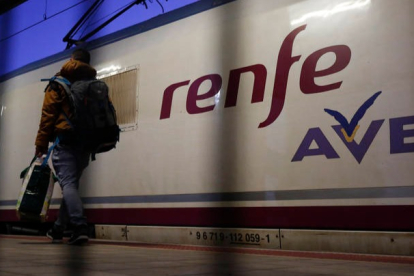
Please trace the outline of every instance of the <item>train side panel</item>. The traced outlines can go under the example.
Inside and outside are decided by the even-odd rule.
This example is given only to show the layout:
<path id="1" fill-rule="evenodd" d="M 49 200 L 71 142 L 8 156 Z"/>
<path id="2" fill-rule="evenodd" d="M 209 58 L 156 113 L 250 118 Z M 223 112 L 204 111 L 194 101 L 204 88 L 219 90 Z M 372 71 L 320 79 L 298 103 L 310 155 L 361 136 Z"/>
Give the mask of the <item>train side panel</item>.
<path id="1" fill-rule="evenodd" d="M 91 222 L 102 223 L 225 226 L 372 229 L 414 229 L 414 221 L 407 216 L 414 208 L 413 162 L 414 158 L 413 126 L 414 122 L 413 34 L 411 14 L 414 10 L 414 3 L 410 1 L 353 1 L 291 1 L 235 1 L 152 30 L 92 50 L 93 64 L 98 71 L 112 66 L 137 68 L 138 129 L 123 132 L 116 150 L 97 156 L 84 173 L 81 191 Z M 20 187 L 18 176 L 33 154 L 33 144 L 39 120 L 44 86 L 38 79 L 54 75 L 63 62 L 57 62 L 6 81 L 0 84 L 3 112 L 0 121 L 1 160 L 0 211 L 9 218 Z M 59 198 L 60 190 L 55 189 L 55 198 Z M 397 212 L 396 221 L 389 221 Z"/>

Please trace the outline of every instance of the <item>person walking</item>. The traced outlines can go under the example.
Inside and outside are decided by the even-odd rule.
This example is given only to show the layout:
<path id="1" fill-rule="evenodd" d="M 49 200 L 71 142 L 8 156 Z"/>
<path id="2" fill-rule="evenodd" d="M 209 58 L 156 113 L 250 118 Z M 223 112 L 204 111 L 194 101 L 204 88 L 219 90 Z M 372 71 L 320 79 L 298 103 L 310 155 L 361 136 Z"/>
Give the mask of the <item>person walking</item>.
<path id="1" fill-rule="evenodd" d="M 58 217 L 53 226 L 45 235 L 55 243 L 62 242 L 64 231 L 69 224 L 73 227 L 73 233 L 67 244 L 82 244 L 88 241 L 88 231 L 87 220 L 83 212 L 83 205 L 78 192 L 79 185 L 79 181 L 84 170 L 88 166 L 91 153 L 85 147 L 76 135 L 70 124 L 69 119 L 73 114 L 68 96 L 64 88 L 56 82 L 50 82 L 45 91 L 41 117 L 38 131 L 35 143 L 35 154 L 38 158 L 47 153 L 49 142 L 52 142 L 59 138 L 59 142 L 53 150 L 52 157 L 52 163 L 60 185 L 62 190 L 62 200 Z M 71 83 L 80 80 L 92 79 L 96 78 L 97 71 L 90 64 L 90 54 L 87 50 L 81 49 L 77 49 L 72 54 L 70 60 L 65 63 L 57 75 L 65 78 Z"/>

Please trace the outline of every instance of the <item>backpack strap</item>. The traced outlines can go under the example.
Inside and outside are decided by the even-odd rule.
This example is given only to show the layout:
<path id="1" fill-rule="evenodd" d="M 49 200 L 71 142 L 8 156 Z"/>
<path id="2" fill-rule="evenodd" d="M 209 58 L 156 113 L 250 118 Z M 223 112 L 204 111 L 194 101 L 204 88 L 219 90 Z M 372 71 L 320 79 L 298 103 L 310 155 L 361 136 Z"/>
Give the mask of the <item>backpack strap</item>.
<path id="1" fill-rule="evenodd" d="M 71 85 L 70 81 L 65 78 L 61 76 L 54 76 L 51 78 L 45 79 L 41 79 L 42 83 L 44 81 L 49 81 L 49 85 L 47 86 L 45 90 L 49 87 L 50 84 L 54 82 L 59 84 L 64 88 L 66 92 L 70 95 L 71 93 L 70 87 Z"/>
<path id="2" fill-rule="evenodd" d="M 49 81 L 49 85 L 46 87 L 45 92 L 47 89 L 53 82 L 61 85 L 69 96 L 72 94 L 70 89 L 71 85 L 70 81 L 65 78 L 61 76 L 53 76 L 52 78 L 46 79 L 41 79 L 41 81 Z M 67 122 L 72 129 L 74 129 L 74 127 L 72 123 L 70 122 L 69 118 L 62 108 L 62 112 Z"/>
<path id="3" fill-rule="evenodd" d="M 74 127 L 70 120 L 69 119 L 67 115 L 62 108 L 62 112 L 65 118 L 65 119 L 71 128 L 72 129 L 74 129 Z"/>

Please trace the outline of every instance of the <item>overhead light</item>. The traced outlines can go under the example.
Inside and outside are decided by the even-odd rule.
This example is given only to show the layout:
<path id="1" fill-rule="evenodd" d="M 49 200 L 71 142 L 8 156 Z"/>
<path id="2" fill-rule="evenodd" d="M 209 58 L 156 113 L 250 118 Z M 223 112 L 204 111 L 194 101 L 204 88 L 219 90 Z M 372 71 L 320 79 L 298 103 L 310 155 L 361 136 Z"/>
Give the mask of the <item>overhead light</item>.
<path id="1" fill-rule="evenodd" d="M 299 24 L 305 21 L 310 18 L 319 17 L 325 18 L 332 15 L 343 12 L 355 9 L 363 8 L 371 3 L 371 0 L 353 0 L 355 1 L 350 1 L 344 2 L 335 6 L 334 7 L 329 9 L 325 9 L 308 13 L 305 14 L 299 18 L 291 21 L 291 25 L 294 25 Z"/>
<path id="2" fill-rule="evenodd" d="M 112 65 L 111 66 L 103 68 L 97 71 L 97 73 L 98 75 L 103 74 L 107 74 L 115 72 L 120 70 L 123 67 Z"/>

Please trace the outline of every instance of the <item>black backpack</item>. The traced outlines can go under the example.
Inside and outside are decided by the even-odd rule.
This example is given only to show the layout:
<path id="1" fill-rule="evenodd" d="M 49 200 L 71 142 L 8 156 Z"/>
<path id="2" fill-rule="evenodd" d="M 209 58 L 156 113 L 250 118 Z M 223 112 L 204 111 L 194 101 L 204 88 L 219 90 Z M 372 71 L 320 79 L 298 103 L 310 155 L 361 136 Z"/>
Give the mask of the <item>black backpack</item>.
<path id="1" fill-rule="evenodd" d="M 96 79 L 82 80 L 77 81 L 71 84 L 68 80 L 62 77 L 53 77 L 50 81 L 49 85 L 54 82 L 60 84 L 65 90 L 69 98 L 73 115 L 71 119 L 63 112 L 67 121 L 75 132 L 77 140 L 89 151 L 92 153 L 92 160 L 95 160 L 95 154 L 109 151 L 114 148 L 119 140 L 120 129 L 117 123 L 116 112 L 114 107 L 109 98 L 108 87 L 105 82 Z"/>

